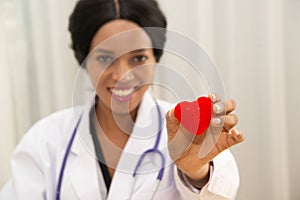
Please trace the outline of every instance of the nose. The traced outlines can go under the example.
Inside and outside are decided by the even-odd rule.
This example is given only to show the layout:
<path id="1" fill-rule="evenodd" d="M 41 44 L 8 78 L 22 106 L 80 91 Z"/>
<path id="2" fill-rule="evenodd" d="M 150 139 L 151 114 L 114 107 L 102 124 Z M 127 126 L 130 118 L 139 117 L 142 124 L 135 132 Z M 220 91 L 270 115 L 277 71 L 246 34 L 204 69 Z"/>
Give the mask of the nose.
<path id="1" fill-rule="evenodd" d="M 113 80 L 117 82 L 124 83 L 131 81 L 133 78 L 134 80 L 134 74 L 132 71 L 132 67 L 131 67 L 129 62 L 126 61 L 128 60 L 122 59 L 120 56 L 120 58 L 116 60 L 113 64 L 114 65 L 112 68 L 112 76 Z"/>

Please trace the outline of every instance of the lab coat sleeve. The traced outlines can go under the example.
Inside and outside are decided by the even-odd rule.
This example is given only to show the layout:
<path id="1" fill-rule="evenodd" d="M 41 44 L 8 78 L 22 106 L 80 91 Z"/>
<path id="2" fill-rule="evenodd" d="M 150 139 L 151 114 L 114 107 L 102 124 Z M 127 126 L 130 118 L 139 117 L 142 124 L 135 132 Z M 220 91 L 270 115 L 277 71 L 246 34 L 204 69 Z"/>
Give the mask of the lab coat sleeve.
<path id="1" fill-rule="evenodd" d="M 24 136 L 18 145 L 13 155 L 11 162 L 11 171 L 12 177 L 4 187 L 1 192 L 1 200 L 30 199 L 46 199 L 45 193 L 46 189 L 44 171 L 43 172 L 44 166 L 48 164 L 44 162 L 47 155 L 44 151 L 43 145 L 44 143 L 41 138 L 41 134 L 37 134 L 37 132 L 40 132 L 40 123 L 31 128 L 31 130 L 27 133 Z"/>
<path id="2" fill-rule="evenodd" d="M 222 200 L 231 199 L 229 200 L 235 199 L 238 190 L 239 184 L 239 178 L 238 169 L 234 158 L 228 149 L 217 156 L 213 161 L 213 170 L 211 167 L 209 182 L 199 191 L 191 189 L 190 185 L 186 183 L 186 182 L 180 173 L 182 173 L 174 166 L 174 173 L 176 186 L 183 200 L 191 200 L 195 199 L 200 200 Z"/>

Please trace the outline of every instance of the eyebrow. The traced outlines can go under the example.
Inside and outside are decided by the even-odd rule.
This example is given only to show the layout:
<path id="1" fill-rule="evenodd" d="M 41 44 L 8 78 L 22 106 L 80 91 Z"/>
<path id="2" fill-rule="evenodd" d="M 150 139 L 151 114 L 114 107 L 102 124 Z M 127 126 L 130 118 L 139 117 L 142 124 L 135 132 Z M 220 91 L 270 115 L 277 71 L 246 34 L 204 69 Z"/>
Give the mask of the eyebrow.
<path id="1" fill-rule="evenodd" d="M 97 51 L 95 52 L 100 52 L 110 54 L 114 54 L 114 52 L 109 50 L 99 48 L 95 50 Z M 131 53 L 140 53 L 148 50 L 148 48 L 140 48 L 142 49 L 138 49 L 128 52 Z"/>
<path id="2" fill-rule="evenodd" d="M 143 52 L 148 50 L 150 48 L 140 48 L 142 49 L 139 49 L 135 50 L 129 52 L 131 53 L 138 53 Z"/>
<path id="3" fill-rule="evenodd" d="M 108 50 L 104 49 L 97 48 L 96 51 L 96 52 L 100 52 L 109 54 L 113 54 L 113 51 Z"/>

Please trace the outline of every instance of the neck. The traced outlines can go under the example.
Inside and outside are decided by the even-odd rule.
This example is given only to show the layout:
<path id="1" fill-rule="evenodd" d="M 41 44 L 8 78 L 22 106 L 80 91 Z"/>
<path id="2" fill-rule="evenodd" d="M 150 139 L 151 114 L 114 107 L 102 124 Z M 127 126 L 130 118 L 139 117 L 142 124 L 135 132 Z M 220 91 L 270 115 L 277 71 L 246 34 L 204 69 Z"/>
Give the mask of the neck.
<path id="1" fill-rule="evenodd" d="M 98 122 L 102 130 L 106 135 L 111 134 L 122 133 L 127 135 L 131 134 L 137 115 L 137 112 L 138 108 L 136 108 L 132 111 L 129 113 L 113 113 L 113 111 L 109 109 L 106 105 L 103 104 L 103 102 L 99 101 L 97 106 L 96 109 L 96 114 Z"/>

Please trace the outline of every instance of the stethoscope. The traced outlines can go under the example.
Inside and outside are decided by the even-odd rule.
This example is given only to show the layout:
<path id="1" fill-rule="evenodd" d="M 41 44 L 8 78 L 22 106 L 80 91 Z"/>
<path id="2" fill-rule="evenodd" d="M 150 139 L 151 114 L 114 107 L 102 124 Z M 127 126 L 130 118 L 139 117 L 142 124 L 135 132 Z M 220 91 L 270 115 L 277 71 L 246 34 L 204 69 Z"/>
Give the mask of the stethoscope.
<path id="1" fill-rule="evenodd" d="M 152 192 L 151 199 L 153 199 L 155 194 L 162 179 L 164 174 L 165 158 L 163 154 L 158 148 L 161 139 L 162 125 L 162 117 L 161 110 L 155 98 L 152 99 L 154 100 L 156 107 L 159 121 L 158 132 L 155 143 L 153 147 L 143 152 L 138 161 L 133 172 L 132 176 L 132 180 L 131 189 L 127 199 L 131 199 L 133 194 L 133 190 L 138 172 L 138 171 L 141 166 L 143 161 L 147 155 L 152 154 L 158 154 L 161 159 L 161 165 L 160 169 L 156 178 L 155 186 L 153 188 Z M 69 154 L 78 128 L 82 118 L 82 113 L 78 120 L 73 131 L 65 152 L 64 156 L 59 175 L 57 187 L 56 192 L 56 200 L 60 200 L 60 195 L 64 172 L 68 157 Z"/>

